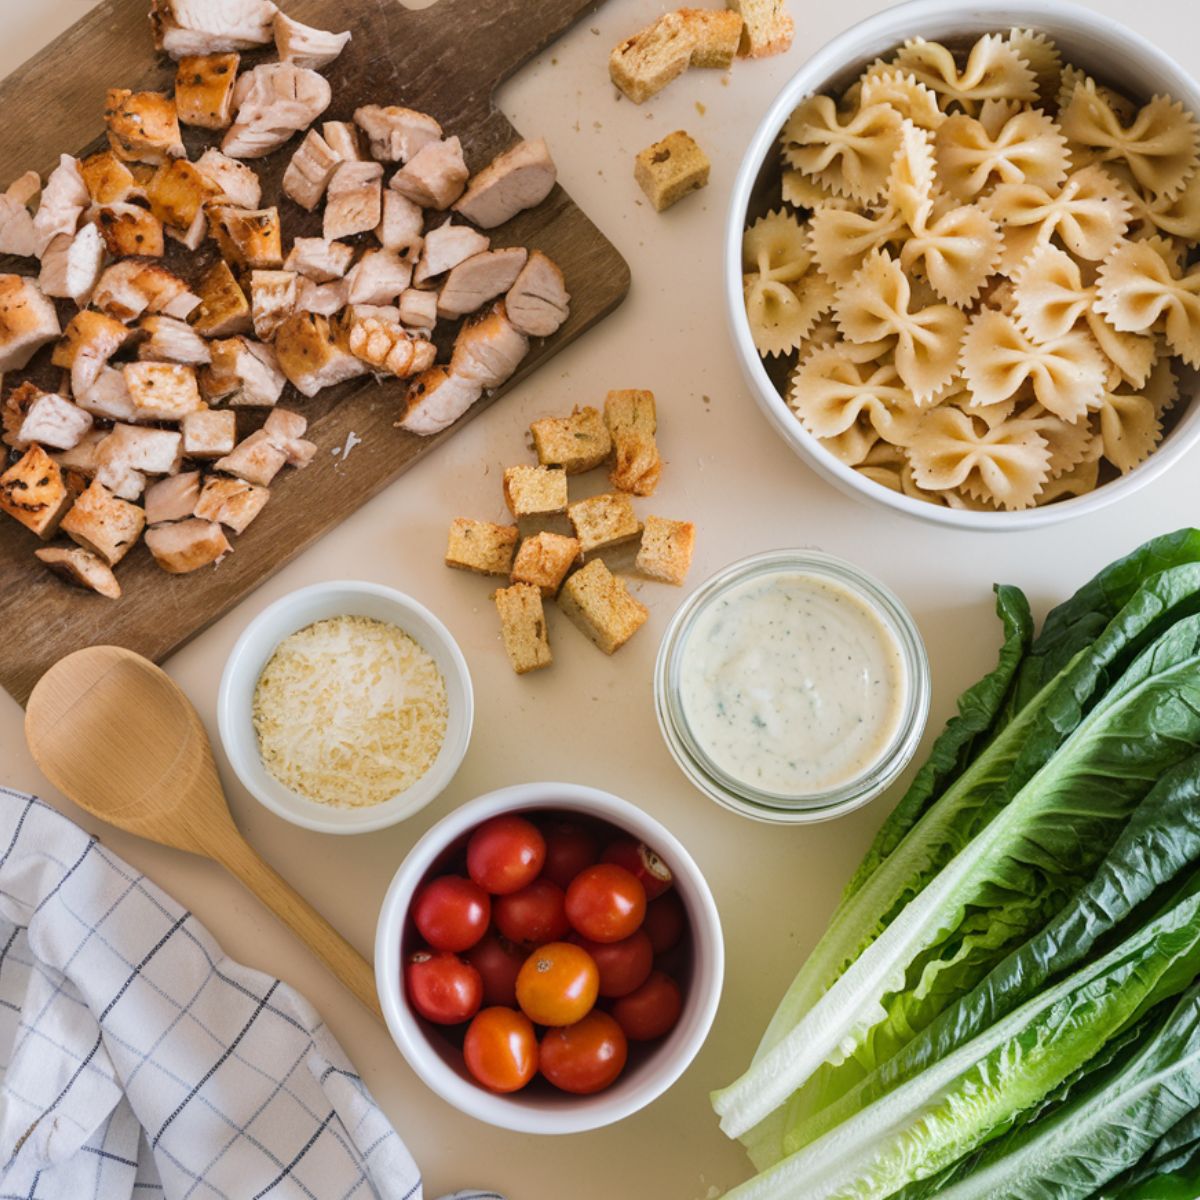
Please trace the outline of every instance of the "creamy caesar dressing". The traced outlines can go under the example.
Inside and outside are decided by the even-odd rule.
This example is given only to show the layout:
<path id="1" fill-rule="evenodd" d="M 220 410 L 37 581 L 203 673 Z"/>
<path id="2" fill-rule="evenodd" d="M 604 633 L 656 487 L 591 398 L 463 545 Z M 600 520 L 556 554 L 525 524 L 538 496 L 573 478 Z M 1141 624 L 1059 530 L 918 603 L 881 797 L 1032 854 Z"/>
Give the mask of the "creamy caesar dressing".
<path id="1" fill-rule="evenodd" d="M 754 578 L 729 588 L 698 615 L 681 650 L 679 686 L 683 715 L 697 747 L 713 766 L 737 782 L 774 794 L 801 797 L 827 792 L 860 778 L 878 763 L 898 735 L 910 683 L 898 636 L 865 597 L 829 578 L 796 571 Z"/>

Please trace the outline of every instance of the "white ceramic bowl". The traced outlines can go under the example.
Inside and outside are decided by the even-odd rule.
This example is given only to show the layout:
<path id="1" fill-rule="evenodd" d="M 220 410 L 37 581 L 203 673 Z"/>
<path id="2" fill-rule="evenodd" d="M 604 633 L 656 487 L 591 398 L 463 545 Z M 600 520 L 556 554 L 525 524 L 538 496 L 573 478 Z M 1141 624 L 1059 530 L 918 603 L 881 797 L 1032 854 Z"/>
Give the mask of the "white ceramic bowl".
<path id="1" fill-rule="evenodd" d="M 742 296 L 742 235 L 758 188 L 767 182 L 778 156 L 778 137 L 787 118 L 801 100 L 812 93 L 845 88 L 873 61 L 915 35 L 930 40 L 970 38 L 1015 26 L 1037 28 L 1052 37 L 1067 60 L 1138 97 L 1166 93 L 1194 112 L 1200 112 L 1200 86 L 1179 65 L 1134 30 L 1096 12 L 1059 0 L 934 0 L 911 0 L 888 8 L 846 31 L 812 55 L 779 94 L 754 134 L 735 181 L 726 232 L 725 259 L 726 298 L 737 356 L 757 402 L 785 441 L 822 476 L 848 494 L 940 524 L 976 530 L 1013 530 L 1044 526 L 1101 509 L 1153 481 L 1186 455 L 1200 439 L 1200 404 L 1191 403 L 1156 451 L 1140 467 L 1084 496 L 1018 512 L 980 512 L 952 509 L 903 495 L 868 480 L 830 455 L 802 426 L 774 386 L 754 346 Z"/>
<path id="2" fill-rule="evenodd" d="M 648 1105 L 674 1083 L 700 1050 L 715 1016 L 723 983 L 724 949 L 718 912 L 708 886 L 691 856 L 665 827 L 631 803 L 595 788 L 563 783 L 531 783 L 494 791 L 457 808 L 424 835 L 401 864 L 386 894 L 378 920 L 374 956 L 378 992 L 388 1028 L 407 1061 L 429 1087 L 455 1108 L 489 1124 L 523 1133 L 568 1134 L 599 1128 L 624 1118 Z M 403 957 L 411 932 L 406 923 L 413 894 L 422 881 L 464 845 L 468 834 L 481 823 L 498 814 L 533 810 L 577 813 L 606 821 L 652 846 L 670 866 L 688 917 L 691 941 L 690 976 L 680 980 L 685 1002 L 679 1022 L 662 1042 L 631 1048 L 629 1063 L 617 1081 L 605 1091 L 587 1097 L 557 1092 L 539 1080 L 520 1092 L 501 1096 L 484 1090 L 468 1076 L 460 1052 L 449 1039 L 414 1014 L 405 997 L 401 976 Z"/>
<path id="3" fill-rule="evenodd" d="M 316 831 L 340 834 L 364 833 L 383 828 L 407 818 L 434 800 L 450 782 L 466 754 L 473 723 L 473 689 L 466 662 L 452 635 L 431 612 L 411 598 L 386 586 L 365 582 L 335 581 L 312 585 L 285 596 L 261 612 L 243 631 L 225 664 L 218 695 L 218 727 L 224 750 L 238 778 L 261 804 L 290 822 Z M 282 639 L 319 620 L 354 614 L 395 624 L 411 636 L 436 662 L 446 682 L 448 711 L 447 729 L 441 750 L 428 771 L 404 792 L 380 804 L 358 808 L 339 808 L 321 804 L 294 793 L 269 774 L 262 761 L 252 719 L 253 695 L 261 672 Z"/>

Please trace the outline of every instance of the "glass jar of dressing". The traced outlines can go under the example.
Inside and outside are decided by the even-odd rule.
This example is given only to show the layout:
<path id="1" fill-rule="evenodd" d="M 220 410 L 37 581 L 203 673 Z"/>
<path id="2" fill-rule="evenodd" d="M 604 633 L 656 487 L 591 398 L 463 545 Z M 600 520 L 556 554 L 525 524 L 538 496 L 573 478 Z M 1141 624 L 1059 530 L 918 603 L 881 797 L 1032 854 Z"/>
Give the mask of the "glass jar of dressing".
<path id="1" fill-rule="evenodd" d="M 661 644 L 655 673 L 656 710 L 665 741 L 683 771 L 701 791 L 731 810 L 771 823 L 803 823 L 829 819 L 865 804 L 891 785 L 914 755 L 926 723 L 930 700 L 929 666 L 922 639 L 909 613 L 890 591 L 847 562 L 816 551 L 788 550 L 761 554 L 732 564 L 699 587 L 679 609 Z"/>

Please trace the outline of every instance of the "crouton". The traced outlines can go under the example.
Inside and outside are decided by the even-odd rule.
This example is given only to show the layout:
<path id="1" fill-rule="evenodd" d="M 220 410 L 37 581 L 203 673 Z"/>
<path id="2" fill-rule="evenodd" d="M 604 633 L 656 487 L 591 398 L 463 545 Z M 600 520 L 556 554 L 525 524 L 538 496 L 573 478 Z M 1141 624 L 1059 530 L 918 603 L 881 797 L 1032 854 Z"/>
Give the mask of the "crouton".
<path id="1" fill-rule="evenodd" d="M 183 453 L 186 458 L 205 459 L 219 458 L 232 452 L 236 443 L 236 413 L 231 410 L 217 410 L 206 409 L 185 415 L 182 423 Z"/>
<path id="2" fill-rule="evenodd" d="M 609 69 L 612 82 L 634 103 L 639 104 L 659 92 L 689 67 L 696 44 L 696 30 L 680 12 L 667 12 L 648 27 L 617 45 L 610 55 Z"/>
<path id="3" fill-rule="evenodd" d="M 623 493 L 610 493 L 589 498 L 569 505 L 567 514 L 580 545 L 581 553 L 585 556 L 597 550 L 612 547 L 636 539 L 641 531 L 641 526 L 637 520 L 629 496 Z"/>
<path id="4" fill-rule="evenodd" d="M 612 452 L 612 440 L 603 416 L 595 407 L 587 406 L 581 409 L 576 407 L 570 417 L 544 418 L 533 422 L 530 428 L 539 462 L 543 465 L 562 467 L 568 475 L 579 474 L 598 467 L 608 459 Z"/>
<path id="5" fill-rule="evenodd" d="M 30 446 L 23 456 L 0 476 L 0 511 L 7 513 L 44 540 L 50 538 L 59 526 L 71 502 L 71 495 L 64 483 L 61 468 L 38 444 Z"/>
<path id="6" fill-rule="evenodd" d="M 513 583 L 526 583 L 538 587 L 544 597 L 553 597 L 558 591 L 572 566 L 580 559 L 580 543 L 576 538 L 543 531 L 522 541 L 513 564 L 511 578 Z"/>
<path id="7" fill-rule="evenodd" d="M 683 8 L 678 11 L 692 34 L 693 48 L 689 63 L 693 68 L 726 70 L 731 67 L 738 51 L 743 30 L 743 17 L 731 9 L 707 9 Z"/>
<path id="8" fill-rule="evenodd" d="M 505 526 L 464 518 L 455 518 L 450 525 L 445 561 L 446 566 L 486 575 L 508 576 L 512 569 L 518 534 L 517 526 Z"/>
<path id="9" fill-rule="evenodd" d="M 601 559 L 595 559 L 567 579 L 558 597 L 558 605 L 565 615 L 606 654 L 613 654 L 630 639 L 649 617 L 648 609 L 628 593 L 625 583 L 613 575 Z"/>
<path id="10" fill-rule="evenodd" d="M 237 533 L 242 533 L 261 511 L 269 499 L 270 493 L 268 488 L 237 479 L 214 475 L 207 478 L 204 483 L 194 509 L 194 515 L 200 519 L 213 521 L 232 529 Z"/>
<path id="11" fill-rule="evenodd" d="M 287 462 L 287 454 L 275 444 L 269 433 L 260 428 L 238 444 L 231 453 L 217 460 L 214 465 L 216 470 L 236 476 L 240 479 L 266 488 Z"/>
<path id="12" fill-rule="evenodd" d="M 218 561 L 232 549 L 219 524 L 193 518 L 174 523 L 165 524 L 149 529 L 146 534 L 146 544 L 159 566 L 170 574 L 187 573 Z"/>
<path id="13" fill-rule="evenodd" d="M 122 258 L 134 256 L 162 257 L 165 251 L 165 242 L 163 226 L 160 220 L 149 211 L 136 204 L 116 203 L 98 208 L 95 220 L 109 254 L 116 258 Z"/>
<path id="14" fill-rule="evenodd" d="M 710 172 L 709 159 L 690 135 L 681 130 L 672 133 L 638 153 L 635 159 L 635 178 L 657 212 L 661 212 L 670 207 L 686 195 L 707 185 Z"/>
<path id="15" fill-rule="evenodd" d="M 605 404 L 605 419 L 613 441 L 615 461 L 609 477 L 613 485 L 621 491 L 647 497 L 653 494 L 660 478 L 662 466 L 655 439 L 657 417 L 653 392 L 636 390 L 620 390 L 607 393 Z"/>
<path id="16" fill-rule="evenodd" d="M 237 266 L 259 269 L 280 269 L 283 264 L 281 230 L 278 210 L 275 206 L 250 212 L 228 205 L 210 204 L 207 209 L 210 220 L 210 228 L 224 259 Z"/>
<path id="17" fill-rule="evenodd" d="M 152 525 L 168 521 L 182 520 L 191 517 L 200 495 L 200 472 L 195 470 L 163 478 L 148 487 L 143 498 L 147 524 Z"/>
<path id="18" fill-rule="evenodd" d="M 249 301 L 227 263 L 219 258 L 203 275 L 199 287 L 201 301 L 189 319 L 196 331 L 203 336 L 221 338 L 250 331 L 252 327 L 252 309 Z"/>
<path id="19" fill-rule="evenodd" d="M 740 14 L 744 22 L 739 50 L 742 55 L 757 58 L 782 53 L 790 48 L 794 34 L 794 21 L 786 9 L 786 0 L 727 0 L 727 7 Z"/>
<path id="20" fill-rule="evenodd" d="M 694 523 L 647 516 L 636 561 L 637 569 L 649 578 L 678 586 L 682 585 L 690 567 L 695 541 L 695 528 Z"/>
<path id="21" fill-rule="evenodd" d="M 135 92 L 120 88 L 110 88 L 107 93 L 105 112 L 109 141 L 114 153 L 122 160 L 158 164 L 169 158 L 180 158 L 185 156 L 175 102 L 164 94 L 156 92 Z"/>
<path id="22" fill-rule="evenodd" d="M 206 406 L 199 393 L 194 367 L 170 363 L 139 362 L 125 364 L 122 369 L 130 396 L 141 420 L 179 421 L 189 413 L 201 410 Z"/>
<path id="23" fill-rule="evenodd" d="M 34 555 L 53 572 L 73 584 L 93 591 L 106 599 L 119 599 L 122 593 L 120 586 L 110 567 L 96 555 L 87 550 L 77 547 L 56 546 L 39 548 Z"/>
<path id="24" fill-rule="evenodd" d="M 61 521 L 61 530 L 82 547 L 96 554 L 111 567 L 120 561 L 137 542 L 145 525 L 145 512 L 136 505 L 117 497 L 99 482 L 94 479 L 87 489 L 79 496 Z"/>
<path id="25" fill-rule="evenodd" d="M 231 124 L 234 104 L 234 91 L 240 60 L 238 53 L 185 56 L 178 61 L 175 88 L 175 101 L 178 118 L 183 124 L 214 130 L 225 129 Z"/>
<path id="26" fill-rule="evenodd" d="M 505 469 L 503 479 L 503 493 L 506 504 L 515 517 L 561 514 L 568 510 L 568 493 L 566 472 L 560 469 L 541 466 L 516 466 Z"/>
<path id="27" fill-rule="evenodd" d="M 552 661 L 541 592 L 531 584 L 517 583 L 495 593 L 493 599 L 500 617 L 502 637 L 507 655 L 514 671 L 519 675 L 551 665 Z"/>

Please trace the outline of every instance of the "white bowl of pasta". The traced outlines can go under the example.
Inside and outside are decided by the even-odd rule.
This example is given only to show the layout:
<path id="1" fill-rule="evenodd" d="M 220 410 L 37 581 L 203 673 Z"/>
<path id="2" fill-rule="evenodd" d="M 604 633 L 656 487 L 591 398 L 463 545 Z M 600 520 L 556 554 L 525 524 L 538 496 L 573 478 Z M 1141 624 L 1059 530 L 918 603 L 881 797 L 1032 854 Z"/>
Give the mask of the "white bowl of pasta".
<path id="1" fill-rule="evenodd" d="M 735 181 L 726 244 L 727 299 L 738 356 L 760 407 L 796 453 L 842 490 L 934 522 L 979 530 L 1029 528 L 1093 511 L 1154 480 L 1200 441 L 1200 404 L 1190 403 L 1200 359 L 1200 114 L 1200 86 L 1175 62 L 1132 30 L 1099 14 L 1058 0 L 911 0 L 858 24 L 813 55 L 783 90 L 757 129 Z"/>

